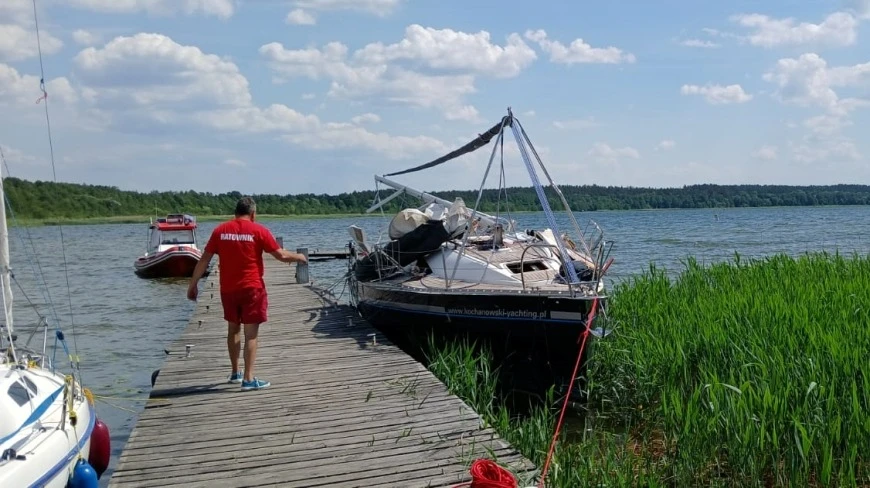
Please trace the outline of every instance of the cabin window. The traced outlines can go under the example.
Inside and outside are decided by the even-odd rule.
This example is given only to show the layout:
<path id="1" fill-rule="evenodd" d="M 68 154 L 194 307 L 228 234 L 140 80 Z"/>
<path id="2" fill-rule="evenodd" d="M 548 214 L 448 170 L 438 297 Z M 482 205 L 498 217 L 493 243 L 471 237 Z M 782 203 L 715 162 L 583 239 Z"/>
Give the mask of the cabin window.
<path id="1" fill-rule="evenodd" d="M 9 396 L 20 406 L 22 406 L 29 402 L 30 398 L 30 392 L 19 382 L 15 382 L 9 387 L 8 392 Z"/>
<path id="2" fill-rule="evenodd" d="M 540 261 L 527 261 L 523 263 L 518 262 L 510 263 L 505 266 L 514 273 L 520 273 L 538 271 L 547 269 L 545 265 Z"/>
<path id="3" fill-rule="evenodd" d="M 27 377 L 23 377 L 22 379 L 34 395 L 34 396 L 38 394 L 38 388 L 36 384 L 31 380 Z"/>
<path id="4" fill-rule="evenodd" d="M 176 231 L 163 231 L 161 244 L 165 245 L 180 244 L 193 244 L 194 242 L 193 232 L 188 230 L 178 230 Z"/>

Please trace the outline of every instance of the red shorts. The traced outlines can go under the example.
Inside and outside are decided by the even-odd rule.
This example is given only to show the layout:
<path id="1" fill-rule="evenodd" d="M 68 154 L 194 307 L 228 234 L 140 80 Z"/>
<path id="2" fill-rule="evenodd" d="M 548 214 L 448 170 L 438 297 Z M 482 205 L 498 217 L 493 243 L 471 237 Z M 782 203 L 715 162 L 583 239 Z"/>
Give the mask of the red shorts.
<path id="1" fill-rule="evenodd" d="M 266 290 L 262 288 L 245 288 L 243 289 L 227 292 L 221 292 L 221 300 L 224 312 L 224 318 L 229 322 L 247 324 L 259 324 L 267 321 L 268 300 Z"/>

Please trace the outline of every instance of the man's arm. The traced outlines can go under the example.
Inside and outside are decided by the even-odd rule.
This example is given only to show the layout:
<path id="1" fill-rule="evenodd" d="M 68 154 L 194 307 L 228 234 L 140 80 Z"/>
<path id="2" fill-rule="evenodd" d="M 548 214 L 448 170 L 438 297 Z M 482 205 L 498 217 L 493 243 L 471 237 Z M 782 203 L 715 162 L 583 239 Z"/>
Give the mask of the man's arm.
<path id="1" fill-rule="evenodd" d="M 262 239 L 263 247 L 263 251 L 268 253 L 278 260 L 286 263 L 301 262 L 307 262 L 307 258 L 302 254 L 288 251 L 280 247 L 271 232 L 266 227 L 260 226 L 261 231 L 260 238 Z"/>
<path id="2" fill-rule="evenodd" d="M 187 295 L 190 300 L 196 300 L 198 293 L 198 281 L 201 279 L 211 260 L 214 255 L 214 253 L 208 251 L 204 251 L 194 270 L 190 280 Z"/>
<path id="3" fill-rule="evenodd" d="M 276 250 L 268 253 L 280 261 L 287 263 L 300 262 L 307 262 L 306 257 L 302 254 L 293 252 L 280 248 Z"/>

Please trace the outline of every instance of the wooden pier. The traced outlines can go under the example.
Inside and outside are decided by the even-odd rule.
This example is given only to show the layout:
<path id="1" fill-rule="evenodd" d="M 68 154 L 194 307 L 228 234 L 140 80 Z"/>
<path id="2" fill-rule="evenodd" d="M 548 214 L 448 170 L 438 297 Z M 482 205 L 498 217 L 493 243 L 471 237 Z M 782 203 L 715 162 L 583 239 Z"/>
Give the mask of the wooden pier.
<path id="1" fill-rule="evenodd" d="M 481 421 L 480 417 L 458 398 L 454 396 L 425 367 L 400 350 L 346 306 L 336 304 L 322 290 L 296 282 L 294 268 L 266 256 L 266 277 L 270 306 L 269 322 L 260 327 L 256 375 L 273 383 L 267 390 L 242 392 L 239 385 L 226 383 L 230 368 L 226 347 L 226 324 L 222 317 L 217 273 L 212 273 L 202 287 L 196 310 L 182 336 L 171 345 L 149 399 L 125 445 L 108 487 L 167 486 L 398 487 L 448 487 L 470 482 L 470 464 L 477 458 L 491 459 L 518 475 L 521 485 L 536 472 L 534 466 Z"/>

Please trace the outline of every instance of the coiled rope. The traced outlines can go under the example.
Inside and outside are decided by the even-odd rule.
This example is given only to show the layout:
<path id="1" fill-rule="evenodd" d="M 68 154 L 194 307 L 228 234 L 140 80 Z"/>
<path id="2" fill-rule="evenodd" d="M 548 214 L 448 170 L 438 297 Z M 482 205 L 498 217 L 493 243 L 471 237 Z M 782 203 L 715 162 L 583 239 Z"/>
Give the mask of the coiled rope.
<path id="1" fill-rule="evenodd" d="M 453 488 L 518 488 L 517 480 L 511 473 L 497 464 L 493 461 L 488 459 L 478 459 L 473 462 L 471 466 L 470 473 L 472 478 L 471 482 L 457 485 Z"/>

